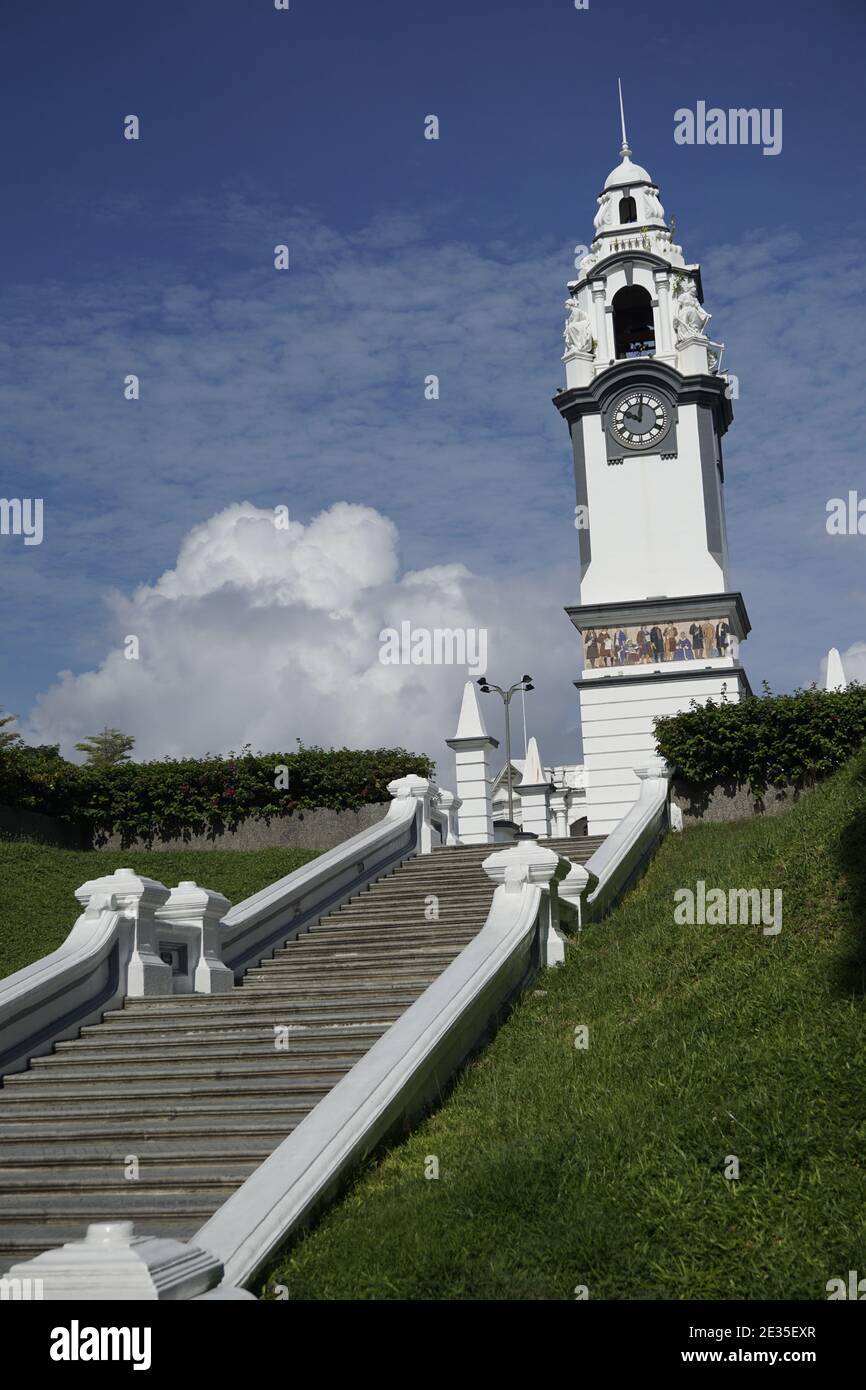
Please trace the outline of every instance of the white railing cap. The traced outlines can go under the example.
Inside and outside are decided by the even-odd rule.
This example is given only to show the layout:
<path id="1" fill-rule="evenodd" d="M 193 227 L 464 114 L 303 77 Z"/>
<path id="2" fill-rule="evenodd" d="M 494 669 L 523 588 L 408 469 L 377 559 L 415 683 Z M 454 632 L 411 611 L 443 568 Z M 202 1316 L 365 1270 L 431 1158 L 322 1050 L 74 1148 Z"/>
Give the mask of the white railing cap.
<path id="1" fill-rule="evenodd" d="M 28 1262 L 14 1265 L 9 1277 L 39 1278 L 42 1282 L 46 1300 L 131 1300 L 190 1299 L 218 1285 L 222 1272 L 222 1262 L 208 1251 L 171 1238 L 156 1236 L 135 1236 L 132 1221 L 89 1224 L 85 1238 L 44 1252 Z"/>
<path id="2" fill-rule="evenodd" d="M 525 840 L 493 853 L 483 861 L 482 867 L 487 875 L 498 885 L 520 881 L 533 884 L 548 884 L 556 873 L 560 857 L 552 850 L 542 846 L 533 840 Z"/>
<path id="3" fill-rule="evenodd" d="M 232 905 L 229 899 L 221 893 L 197 885 L 195 881 L 180 881 L 170 892 L 165 904 L 157 910 L 157 915 L 161 917 L 169 913 L 180 915 L 199 916 L 220 919 L 228 912 Z"/>
<path id="4" fill-rule="evenodd" d="M 409 797 L 419 798 L 437 793 L 439 789 L 434 781 L 423 778 L 416 774 L 411 774 L 394 780 L 387 785 L 388 792 L 394 799 L 401 799 Z"/>
<path id="5" fill-rule="evenodd" d="M 152 907 L 160 906 L 169 897 L 169 890 L 160 881 L 138 874 L 129 867 L 118 868 L 113 874 L 97 877 L 87 881 L 75 890 L 74 896 L 84 908 L 95 894 L 114 895 L 118 903 L 125 905 L 141 901 Z"/>

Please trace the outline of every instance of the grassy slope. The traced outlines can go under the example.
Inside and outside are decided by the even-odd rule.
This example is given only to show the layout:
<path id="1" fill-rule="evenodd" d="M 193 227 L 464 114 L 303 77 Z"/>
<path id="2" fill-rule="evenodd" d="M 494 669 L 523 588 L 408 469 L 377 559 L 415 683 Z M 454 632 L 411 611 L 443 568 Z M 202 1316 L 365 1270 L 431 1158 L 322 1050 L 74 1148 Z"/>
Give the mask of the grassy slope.
<path id="1" fill-rule="evenodd" d="M 272 848 L 253 851 L 206 850 L 202 851 L 68 851 L 25 841 L 0 841 L 0 977 L 12 973 L 58 947 L 64 941 L 80 910 L 73 895 L 75 889 L 90 878 L 113 872 L 118 867 L 128 866 L 171 887 L 189 878 L 211 889 L 222 891 L 234 904 L 316 856 L 316 851 Z"/>
<path id="2" fill-rule="evenodd" d="M 697 828 L 667 839 L 647 875 L 611 918 L 586 930 L 560 970 L 549 972 L 515 1010 L 488 1050 L 464 1073 L 446 1104 L 408 1139 L 372 1164 L 316 1229 L 284 1254 L 264 1287 L 284 1282 L 292 1299 L 571 1299 L 583 1284 L 593 1299 L 826 1298 L 826 1280 L 866 1265 L 866 1055 L 864 1051 L 864 923 L 866 911 L 866 795 L 848 768 L 780 818 Z M 710 886 L 783 888 L 785 922 L 781 936 L 764 938 L 759 928 L 673 925 L 674 891 L 701 878 Z M 739 1182 L 724 1178 L 725 1158 L 734 1153 L 741 1162 Z M 574 1049 L 576 1024 L 590 1027 L 589 1050 Z M 439 1158 L 440 1179 L 424 1180 L 425 1156 Z"/>

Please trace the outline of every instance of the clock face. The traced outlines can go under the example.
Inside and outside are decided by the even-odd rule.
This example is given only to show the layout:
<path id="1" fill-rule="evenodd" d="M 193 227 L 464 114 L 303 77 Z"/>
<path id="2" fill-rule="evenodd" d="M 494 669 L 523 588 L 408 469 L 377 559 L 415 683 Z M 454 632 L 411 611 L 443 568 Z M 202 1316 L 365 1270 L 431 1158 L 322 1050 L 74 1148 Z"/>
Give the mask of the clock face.
<path id="1" fill-rule="evenodd" d="M 660 397 L 653 392 L 642 389 L 636 389 L 620 397 L 614 405 L 611 420 L 611 431 L 619 443 L 631 448 L 647 448 L 660 439 L 667 431 L 669 424 L 669 415 L 667 407 Z"/>

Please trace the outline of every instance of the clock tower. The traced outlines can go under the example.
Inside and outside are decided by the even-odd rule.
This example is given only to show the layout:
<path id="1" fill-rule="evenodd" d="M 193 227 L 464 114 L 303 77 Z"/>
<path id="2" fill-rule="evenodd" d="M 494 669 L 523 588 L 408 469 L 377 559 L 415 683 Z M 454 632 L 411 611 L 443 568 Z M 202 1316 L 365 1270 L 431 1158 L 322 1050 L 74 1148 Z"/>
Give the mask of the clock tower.
<path id="1" fill-rule="evenodd" d="M 571 434 L 577 499 L 575 515 L 580 557 L 580 602 L 566 610 L 581 639 L 584 671 L 578 680 L 590 834 L 608 834 L 636 800 L 641 785 L 635 770 L 655 755 L 654 718 L 687 709 L 692 701 L 739 701 L 752 693 L 738 655 L 750 626 L 741 594 L 730 584 L 724 506 L 723 438 L 732 421 L 731 382 L 721 371 L 722 345 L 710 340 L 699 265 L 685 261 L 649 172 L 632 161 L 623 123 L 621 159 L 599 193 L 592 244 L 568 289 L 564 359 L 567 385 L 553 399 Z"/>

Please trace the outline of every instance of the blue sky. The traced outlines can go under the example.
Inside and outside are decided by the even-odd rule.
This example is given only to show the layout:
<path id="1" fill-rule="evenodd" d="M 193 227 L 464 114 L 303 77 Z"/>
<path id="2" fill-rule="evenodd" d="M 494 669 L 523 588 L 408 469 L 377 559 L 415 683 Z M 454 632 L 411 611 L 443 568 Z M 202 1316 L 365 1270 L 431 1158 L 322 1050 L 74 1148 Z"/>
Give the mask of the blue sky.
<path id="1" fill-rule="evenodd" d="M 4 0 L 0 16 L 3 236 L 0 288 L 0 495 L 45 498 L 45 540 L 38 548 L 0 537 L 3 600 L 0 705 L 18 712 L 28 736 L 70 742 L 107 722 L 135 732 L 143 755 L 262 743 L 403 741 L 436 753 L 464 677 L 459 672 L 407 673 L 385 690 L 363 655 L 386 613 L 460 615 L 491 627 L 491 678 L 536 674 L 534 721 L 547 760 L 574 757 L 578 643 L 561 607 L 578 599 L 570 445 L 549 397 L 561 381 L 562 302 L 575 244 L 590 241 L 596 192 L 618 157 L 616 77 L 622 75 L 633 156 L 653 173 L 688 259 L 702 261 L 706 303 L 741 386 L 726 452 L 732 570 L 754 624 L 742 654 L 753 683 L 785 689 L 817 678 L 825 650 L 866 640 L 865 537 L 828 537 L 824 523 L 827 499 L 865 488 L 862 436 L 864 145 L 860 72 L 866 15 L 859 3 L 603 3 L 576 12 L 571 0 L 443 0 L 431 5 L 394 0 L 293 0 L 286 14 L 267 0 L 151 0 L 144 6 Z M 783 108 L 783 150 L 676 146 L 673 111 L 696 104 Z M 322 590 L 284 584 L 279 555 L 261 569 L 250 516 L 225 510 L 246 502 L 262 513 L 285 503 L 299 527 L 292 543 L 323 546 Z M 147 638 L 139 665 L 116 656 L 136 620 Z M 345 582 L 332 587 L 333 550 L 352 537 Z M 275 243 L 289 244 L 293 268 L 281 276 L 271 266 Z M 142 400 L 123 401 L 126 373 L 141 374 Z M 122 139 L 122 119 L 140 116 L 141 141 Z M 423 401 L 426 374 L 440 375 L 441 400 Z M 422 139 L 426 114 L 440 117 L 440 141 Z M 345 502 L 373 512 L 333 512 Z"/>

